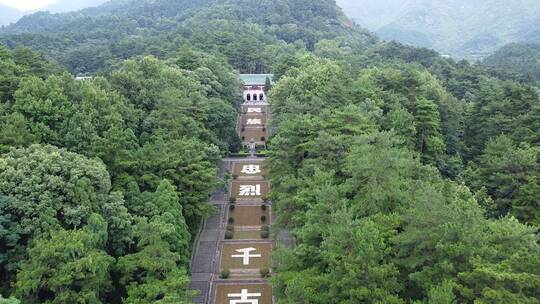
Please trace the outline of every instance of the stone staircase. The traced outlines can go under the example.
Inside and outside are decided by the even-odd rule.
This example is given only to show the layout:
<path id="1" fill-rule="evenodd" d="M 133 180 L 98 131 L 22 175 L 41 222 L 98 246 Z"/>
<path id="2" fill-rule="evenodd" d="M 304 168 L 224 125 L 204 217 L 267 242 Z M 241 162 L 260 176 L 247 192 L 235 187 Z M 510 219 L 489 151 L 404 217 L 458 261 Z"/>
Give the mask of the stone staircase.
<path id="1" fill-rule="evenodd" d="M 192 301 L 197 304 L 229 304 L 233 302 L 267 304 L 274 304 L 272 287 L 267 278 L 262 277 L 261 272 L 271 273 L 271 253 L 275 244 L 273 238 L 263 238 L 262 229 L 268 229 L 272 222 L 271 205 L 265 198 L 270 189 L 264 168 L 264 159 L 252 156 L 244 158 L 227 158 L 222 160 L 220 176 L 225 176 L 225 172 L 230 172 L 234 177 L 228 188 L 228 192 L 218 190 L 209 201 L 218 211 L 215 215 L 204 221 L 195 243 L 191 267 L 191 288 L 199 293 Z M 237 129 L 245 147 L 255 143 L 259 146 L 265 146 L 269 134 L 267 126 L 269 107 L 266 101 L 244 102 Z M 246 90 L 261 89 L 259 86 L 245 86 Z"/>

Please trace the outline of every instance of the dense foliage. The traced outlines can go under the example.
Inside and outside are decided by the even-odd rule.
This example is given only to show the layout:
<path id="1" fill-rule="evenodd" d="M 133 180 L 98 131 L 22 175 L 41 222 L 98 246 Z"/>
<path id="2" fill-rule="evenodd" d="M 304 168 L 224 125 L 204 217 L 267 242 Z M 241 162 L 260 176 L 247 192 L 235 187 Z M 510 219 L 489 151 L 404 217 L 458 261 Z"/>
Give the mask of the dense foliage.
<path id="1" fill-rule="evenodd" d="M 427 62 L 420 49 L 416 55 L 423 65 L 384 60 L 380 56 L 400 58 L 403 52 L 390 52 L 386 45 L 370 54 L 371 68 L 351 67 L 351 62 L 360 62 L 344 47 L 336 44 L 330 53 L 326 43 L 323 50 L 314 51 L 327 59 L 301 53 L 291 60 L 270 93 L 275 134 L 271 139 L 271 155 L 268 161 L 276 211 L 280 226 L 294 234 L 296 247 L 280 248 L 275 255 L 277 276 L 274 280 L 276 294 L 282 303 L 537 303 L 540 296 L 540 249 L 537 235 L 539 227 L 538 182 L 539 169 L 537 127 L 540 100 L 537 88 L 511 81 L 495 79 L 476 68 L 434 58 L 432 62 Z M 467 80 L 458 76 L 466 69 L 477 69 Z M 446 79 L 432 74 L 441 72 L 441 64 L 446 64 Z M 453 91 L 456 87 L 466 91 L 462 96 Z"/>
<path id="2" fill-rule="evenodd" d="M 76 12 L 62 14 L 38 13 L 22 18 L 19 22 L 0 31 L 0 41 L 11 47 L 19 45 L 30 46 L 48 54 L 66 66 L 73 73 L 94 73 L 116 61 L 142 54 L 152 54 L 156 56 L 167 56 L 181 45 L 189 43 L 211 52 L 226 56 L 230 63 L 245 72 L 261 72 L 269 70 L 269 65 L 282 48 L 306 47 L 311 49 L 318 40 L 344 34 L 351 39 L 374 40 L 367 32 L 363 32 L 347 20 L 332 0 L 313 1 L 301 0 L 266 0 L 262 1 L 240 0 L 187 0 L 131 1 L 113 0 L 97 8 L 91 8 Z M 296 44 L 287 47 L 284 42 Z"/>
<path id="3" fill-rule="evenodd" d="M 1 85 L 0 178 L 0 272 L 2 293 L 10 292 L 25 303 L 118 303 L 122 298 L 124 303 L 187 303 L 189 298 L 187 269 L 191 256 L 192 237 L 200 218 L 212 211 L 205 202 L 219 182 L 217 178 L 217 161 L 227 151 L 237 149 L 239 140 L 235 132 L 236 112 L 241 86 L 236 73 L 219 58 L 187 48 L 177 51 L 175 57 L 166 62 L 150 57 L 128 60 L 109 73 L 91 80 L 77 81 L 61 68 L 37 54 L 22 48 L 11 51 L 1 47 L 2 65 Z"/>
<path id="4" fill-rule="evenodd" d="M 536 43 L 517 43 L 509 44 L 501 48 L 484 60 L 484 64 L 509 72 L 520 74 L 531 79 L 536 82 L 537 86 L 540 86 L 540 42 Z"/>

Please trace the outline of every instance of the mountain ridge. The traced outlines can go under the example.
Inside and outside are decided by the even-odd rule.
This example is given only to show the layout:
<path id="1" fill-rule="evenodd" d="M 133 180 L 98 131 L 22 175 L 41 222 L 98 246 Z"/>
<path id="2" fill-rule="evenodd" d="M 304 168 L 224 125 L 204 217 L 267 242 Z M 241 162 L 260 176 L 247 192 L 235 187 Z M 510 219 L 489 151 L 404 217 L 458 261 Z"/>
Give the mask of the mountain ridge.
<path id="1" fill-rule="evenodd" d="M 45 7 L 38 10 L 39 11 L 48 11 L 52 13 L 58 13 L 75 11 L 86 8 L 98 6 L 110 0 L 60 0 Z"/>
<path id="2" fill-rule="evenodd" d="M 87 8 L 94 7 L 101 5 L 109 1 L 110 0 L 60 0 L 55 2 L 44 7 L 32 10 L 26 11 L 19 10 L 15 8 L 6 5 L 0 4 L 0 17 L 2 17 L 0 20 L 0 26 L 7 26 L 13 23 L 17 22 L 23 17 L 32 15 L 36 13 L 48 12 L 52 14 L 60 13 L 73 12 Z"/>
<path id="3" fill-rule="evenodd" d="M 347 36 L 350 41 L 360 40 L 373 42 L 377 39 L 366 31 L 353 23 L 332 0 L 311 1 L 307 0 L 265 0 L 261 1 L 243 0 L 176 0 L 172 1 L 160 0 L 135 1 L 131 0 L 113 0 L 96 7 L 88 8 L 75 12 L 56 14 L 41 12 L 21 18 L 16 24 L 0 29 L 0 42 L 10 47 L 29 46 L 46 53 L 65 65 L 74 73 L 93 73 L 105 65 L 107 58 L 127 58 L 145 52 L 152 52 L 156 45 L 170 43 L 169 38 L 180 32 L 180 40 L 191 40 L 196 44 L 204 44 L 204 48 L 223 48 L 220 43 L 229 43 L 238 44 L 238 53 L 230 54 L 230 58 L 235 57 L 235 66 L 243 71 L 246 67 L 239 56 L 244 52 L 251 52 L 249 62 L 255 65 L 262 60 L 256 56 L 271 56 L 252 43 L 259 41 L 259 45 L 273 44 L 276 39 L 291 43 L 298 42 L 311 51 L 321 39 L 332 39 L 338 36 Z M 215 26 L 215 30 L 224 31 L 223 23 L 236 25 L 230 31 L 238 35 L 233 40 L 227 35 L 220 37 L 213 37 L 203 32 Z M 252 68 L 260 72 L 263 68 Z"/>
<path id="4" fill-rule="evenodd" d="M 446 0 L 436 2 L 423 0 L 418 1 L 406 0 L 402 1 L 394 0 L 387 0 L 379 2 L 373 2 L 361 0 L 337 0 L 338 4 L 344 9 L 345 13 L 362 25 L 366 26 L 385 40 L 395 40 L 399 42 L 416 46 L 432 48 L 444 54 L 451 55 L 458 58 L 465 58 L 474 60 L 484 58 L 502 46 L 514 42 L 531 42 L 530 40 L 540 40 L 540 2 L 532 0 L 513 0 L 509 1 L 493 0 L 482 1 Z M 384 11 L 379 15 L 372 12 Z"/>
<path id="5" fill-rule="evenodd" d="M 17 21 L 24 13 L 21 11 L 15 8 L 2 4 L 0 4 L 0 16 L 2 17 L 0 20 L 0 26 L 5 26 Z"/>

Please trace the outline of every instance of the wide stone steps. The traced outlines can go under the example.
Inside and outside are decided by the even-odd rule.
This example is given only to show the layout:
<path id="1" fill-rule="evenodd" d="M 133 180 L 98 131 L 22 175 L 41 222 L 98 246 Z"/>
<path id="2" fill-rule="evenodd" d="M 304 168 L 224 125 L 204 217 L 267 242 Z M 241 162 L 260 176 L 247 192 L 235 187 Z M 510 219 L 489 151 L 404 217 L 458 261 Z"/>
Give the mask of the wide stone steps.
<path id="1" fill-rule="evenodd" d="M 261 269 L 271 273 L 271 255 L 274 241 L 263 237 L 262 227 L 270 226 L 272 220 L 271 203 L 265 200 L 270 188 L 263 165 L 264 159 L 251 156 L 243 158 L 226 158 L 222 160 L 219 175 L 223 178 L 228 171 L 233 178 L 229 184 L 228 191 L 218 191 L 211 196 L 210 203 L 218 209 L 218 213 L 204 221 L 197 239 L 192 258 L 190 288 L 200 293 L 192 299 L 195 304 L 228 304 L 239 301 L 249 303 L 254 299 L 259 304 L 274 304 L 271 285 L 267 278 L 262 278 Z M 244 103 L 237 127 L 239 136 L 244 138 L 243 144 L 247 146 L 253 141 L 264 146 L 269 135 L 266 123 L 269 117 L 268 103 Z M 238 239 L 234 238 L 234 233 L 238 233 Z M 233 233 L 233 239 L 225 239 L 230 238 Z M 230 206 L 235 203 L 235 208 Z"/>

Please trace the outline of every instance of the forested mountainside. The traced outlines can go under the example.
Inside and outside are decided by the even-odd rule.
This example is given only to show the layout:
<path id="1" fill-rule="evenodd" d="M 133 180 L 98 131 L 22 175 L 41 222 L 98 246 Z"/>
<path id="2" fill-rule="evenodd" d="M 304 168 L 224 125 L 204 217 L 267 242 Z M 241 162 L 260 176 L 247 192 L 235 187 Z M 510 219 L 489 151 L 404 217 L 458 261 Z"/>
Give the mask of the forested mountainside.
<path id="1" fill-rule="evenodd" d="M 90 8 L 77 12 L 62 14 L 38 13 L 25 17 L 15 24 L 0 31 L 0 41 L 11 47 L 18 45 L 31 46 L 50 55 L 75 73 L 95 73 L 98 69 L 112 65 L 117 58 L 124 59 L 141 54 L 153 54 L 159 56 L 167 54 L 183 44 L 190 43 L 206 50 L 224 53 L 235 66 L 242 64 L 241 72 L 261 72 L 268 69 L 269 63 L 275 55 L 275 48 L 284 47 L 280 40 L 291 43 L 296 42 L 300 45 L 311 49 L 318 40 L 343 35 L 352 39 L 375 40 L 369 34 L 359 35 L 360 29 L 354 28 L 332 1 L 284 0 L 275 1 L 267 0 L 256 3 L 248 0 L 213 0 L 139 1 L 113 0 L 97 8 Z"/>
<path id="2" fill-rule="evenodd" d="M 457 0 L 432 1 L 428 0 L 391 0 L 377 1 L 355 0 L 337 0 L 338 4 L 344 8 L 345 12 L 359 23 L 367 27 L 378 34 L 382 39 L 393 40 L 417 46 L 433 48 L 441 53 L 463 58 L 478 59 L 486 57 L 503 45 L 514 42 L 540 42 L 540 2 L 533 0 L 512 0 L 508 1 L 494 0 L 471 1 Z"/>
<path id="3" fill-rule="evenodd" d="M 539 88 L 540 86 L 540 43 L 535 44 L 533 43 L 515 43 L 504 46 L 483 61 L 483 64 L 505 71 L 521 75 L 529 78 L 536 83 Z"/>
<path id="4" fill-rule="evenodd" d="M 74 13 L 32 15 L 3 30 L 0 65 L 0 292 L 11 303 L 190 303 L 188 270 L 193 239 L 200 220 L 214 211 L 205 204 L 211 192 L 228 182 L 217 178 L 219 158 L 241 147 L 235 128 L 242 88 L 237 71 L 275 73 L 275 82 L 269 93 L 274 134 L 269 140 L 267 165 L 278 229 L 290 230 L 296 246 L 276 249 L 273 284 L 278 303 L 354 303 L 537 303 L 540 298 L 540 251 L 538 234 L 540 223 L 540 94 L 527 77 L 500 69 L 444 58 L 432 50 L 381 41 L 351 23 L 331 0 L 284 0 L 132 1 L 123 0 Z M 69 73 L 100 71 L 93 79 L 78 81 Z"/>

